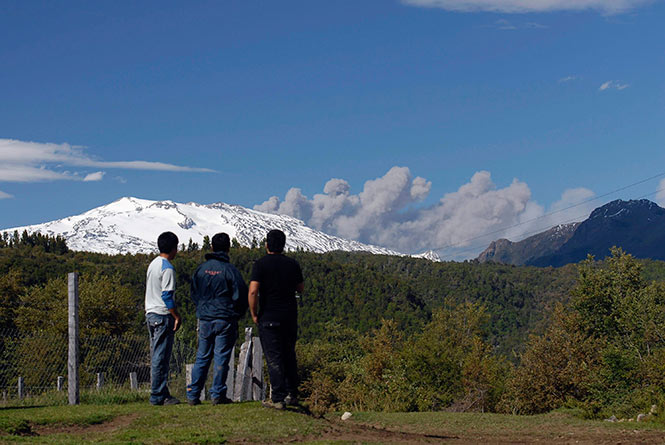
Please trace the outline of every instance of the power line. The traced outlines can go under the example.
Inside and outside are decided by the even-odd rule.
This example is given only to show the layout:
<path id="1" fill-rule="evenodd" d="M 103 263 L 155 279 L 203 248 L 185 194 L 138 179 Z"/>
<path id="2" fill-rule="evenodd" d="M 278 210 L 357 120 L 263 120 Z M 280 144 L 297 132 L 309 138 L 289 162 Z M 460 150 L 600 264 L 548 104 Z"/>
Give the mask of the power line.
<path id="1" fill-rule="evenodd" d="M 559 210 L 511 226 L 471 238 L 455 243 L 453 243 L 439 249 L 433 249 L 435 251 L 462 245 L 469 241 L 481 238 L 507 230 L 524 224 L 528 222 L 535 221 L 544 217 L 566 210 L 577 207 L 581 205 L 612 194 L 657 178 L 661 176 L 665 176 L 665 173 L 663 173 L 644 180 L 622 187 L 611 192 L 606 193 L 595 198 L 592 198 Z M 469 252 L 473 252 L 484 246 L 483 244 L 450 254 L 440 257 L 443 259 L 448 258 Z M 635 199 L 642 199 L 656 194 L 660 192 L 665 191 L 665 187 L 638 197 Z M 580 221 L 580 219 L 585 217 L 585 214 L 565 221 L 558 224 L 566 224 Z M 525 239 L 529 236 L 541 233 L 548 229 L 540 229 L 524 233 Z"/>
<path id="2" fill-rule="evenodd" d="M 509 226 L 489 232 L 455 243 L 432 249 L 433 250 L 441 250 L 466 244 L 468 242 L 494 234 L 501 233 L 512 228 L 518 227 L 525 224 L 542 219 L 555 214 L 583 205 L 619 192 L 655 179 L 665 176 L 665 172 L 661 173 L 650 177 L 622 187 L 595 197 L 580 202 L 561 209 L 546 213 L 540 216 Z"/>

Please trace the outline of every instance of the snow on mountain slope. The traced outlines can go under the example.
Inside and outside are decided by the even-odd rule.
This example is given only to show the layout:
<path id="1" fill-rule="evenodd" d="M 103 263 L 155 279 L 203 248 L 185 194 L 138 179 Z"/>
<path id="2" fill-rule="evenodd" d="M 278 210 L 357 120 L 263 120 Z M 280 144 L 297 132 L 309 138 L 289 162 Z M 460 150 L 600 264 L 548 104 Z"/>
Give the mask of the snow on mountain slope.
<path id="1" fill-rule="evenodd" d="M 281 229 L 287 236 L 286 250 L 301 249 L 320 253 L 337 250 L 348 251 L 363 251 L 376 254 L 403 255 L 388 249 L 343 239 L 320 232 L 304 225 L 302 221 L 289 216 L 269 214 L 235 205 L 220 203 L 205 205 L 194 203 L 181 204 L 170 201 L 153 201 L 129 197 L 124 197 L 110 204 L 93 209 L 80 215 L 41 224 L 2 230 L 11 234 L 16 230 L 20 233 L 26 230 L 30 233 L 37 232 L 53 236 L 60 235 L 65 238 L 70 249 L 113 254 L 157 252 L 156 239 L 161 232 L 172 231 L 177 235 L 181 243 L 187 244 L 190 238 L 201 246 L 204 236 L 224 232 L 244 246 L 251 246 L 253 242 L 261 242 L 270 229 Z"/>

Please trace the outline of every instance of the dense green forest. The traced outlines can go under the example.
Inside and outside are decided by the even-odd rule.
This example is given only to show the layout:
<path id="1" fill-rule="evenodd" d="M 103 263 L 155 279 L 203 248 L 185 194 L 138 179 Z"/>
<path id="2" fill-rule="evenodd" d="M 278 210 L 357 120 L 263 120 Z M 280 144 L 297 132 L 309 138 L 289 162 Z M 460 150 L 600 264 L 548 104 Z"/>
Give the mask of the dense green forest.
<path id="1" fill-rule="evenodd" d="M 576 277 L 575 265 L 553 270 L 467 262 L 434 263 L 423 259 L 340 252 L 321 254 L 293 251 L 292 255 L 300 262 L 305 276 L 305 290 L 299 311 L 301 338 L 306 341 L 320 337 L 326 330 L 326 324 L 332 320 L 363 334 L 379 327 L 382 319 L 394 320 L 399 328 L 408 334 L 418 331 L 431 319 L 432 311 L 442 306 L 445 301 L 479 303 L 484 306 L 490 318 L 486 326 L 489 342 L 501 353 L 518 352 L 528 333 L 542 330 L 544 320 L 555 302 L 566 302 Z M 83 281 L 99 275 L 110 277 L 120 286 L 128 289 L 133 296 L 130 311 L 134 322 L 126 328 L 131 332 L 144 333 L 142 306 L 146 268 L 153 257 L 149 255 L 109 255 L 68 251 L 53 253 L 25 235 L 14 245 L 0 248 L 0 290 L 2 301 L 1 328 L 15 328 L 11 313 L 22 304 L 20 296 L 36 286 L 44 286 L 51 281 L 64 283 L 68 272 L 78 271 Z M 189 278 L 207 251 L 190 242 L 174 261 L 178 279 L 176 299 L 184 317 L 183 336 L 192 336 L 195 326 L 194 309 L 189 298 Z M 248 280 L 253 261 L 264 254 L 262 250 L 236 246 L 230 252 L 231 260 Z M 246 317 L 244 323 L 251 326 L 250 319 Z"/>
<path id="2" fill-rule="evenodd" d="M 637 260 L 617 249 L 608 259 L 555 268 L 541 268 L 459 262 L 435 263 L 422 259 L 341 252 L 322 254 L 290 252 L 302 265 L 306 284 L 299 311 L 300 329 L 299 353 L 303 392 L 314 411 L 346 408 L 400 411 L 449 409 L 537 413 L 567 405 L 591 417 L 639 409 L 654 402 L 665 406 L 664 382 L 660 376 L 665 366 L 665 262 Z M 66 329 L 66 273 L 80 272 L 82 335 L 145 335 L 143 304 L 145 272 L 152 255 L 108 255 L 68 251 L 61 241 L 24 235 L 2 243 L 0 250 L 0 328 L 30 332 L 39 330 L 64 336 Z M 182 248 L 174 262 L 178 279 L 176 297 L 184 323 L 178 337 L 195 347 L 196 314 L 189 298 L 189 278 L 209 247 L 205 241 L 201 248 L 192 242 Z M 247 280 L 254 261 L 264 255 L 260 248 L 243 248 L 234 243 L 229 256 Z M 253 325 L 246 315 L 240 326 Z"/>

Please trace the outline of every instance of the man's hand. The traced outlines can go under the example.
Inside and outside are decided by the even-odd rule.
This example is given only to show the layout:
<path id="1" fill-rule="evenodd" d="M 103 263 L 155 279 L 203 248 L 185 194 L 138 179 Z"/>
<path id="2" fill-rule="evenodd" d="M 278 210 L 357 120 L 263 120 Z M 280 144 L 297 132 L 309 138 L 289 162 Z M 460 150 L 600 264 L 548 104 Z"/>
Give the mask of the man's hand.
<path id="1" fill-rule="evenodd" d="M 174 332 L 178 330 L 180 328 L 181 324 L 181 318 L 175 309 L 169 309 L 169 311 L 173 317 L 174 319 L 174 326 L 173 330 Z"/>
<path id="2" fill-rule="evenodd" d="M 253 314 L 252 317 L 252 318 L 254 322 L 254 323 L 258 325 L 258 316 Z"/>

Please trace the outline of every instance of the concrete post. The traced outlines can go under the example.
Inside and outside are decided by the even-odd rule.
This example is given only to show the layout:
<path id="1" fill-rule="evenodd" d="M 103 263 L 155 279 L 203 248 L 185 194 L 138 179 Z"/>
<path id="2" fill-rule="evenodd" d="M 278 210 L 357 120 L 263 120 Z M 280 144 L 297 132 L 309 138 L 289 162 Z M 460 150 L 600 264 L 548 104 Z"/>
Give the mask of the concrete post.
<path id="1" fill-rule="evenodd" d="M 23 377 L 19 376 L 18 379 L 18 397 L 21 401 L 25 396 L 25 390 L 24 381 Z"/>
<path id="2" fill-rule="evenodd" d="M 77 405 L 80 403 L 79 382 L 79 314 L 78 309 L 79 303 L 78 272 L 68 273 L 68 324 L 69 328 L 68 369 L 68 400 L 70 405 Z"/>

